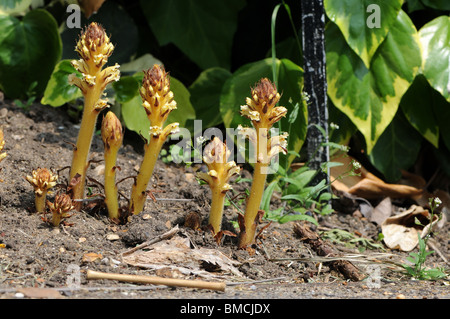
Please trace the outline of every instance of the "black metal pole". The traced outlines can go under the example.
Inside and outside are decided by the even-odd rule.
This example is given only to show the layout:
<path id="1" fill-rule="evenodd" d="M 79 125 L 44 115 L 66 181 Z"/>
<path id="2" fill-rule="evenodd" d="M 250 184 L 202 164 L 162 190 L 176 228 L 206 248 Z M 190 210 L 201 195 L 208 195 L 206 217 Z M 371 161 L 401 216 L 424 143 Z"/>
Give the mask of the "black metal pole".
<path id="1" fill-rule="evenodd" d="M 328 142 L 328 122 L 327 95 L 326 68 L 325 43 L 324 35 L 325 21 L 325 16 L 323 0 L 301 0 L 302 18 L 301 22 L 302 30 L 302 39 L 304 63 L 304 91 L 309 95 L 308 116 L 307 150 L 308 157 L 311 169 L 319 169 L 321 164 L 329 161 L 329 150 L 328 146 L 320 146 L 324 142 Z M 312 182 L 314 185 L 325 178 L 328 185 L 329 179 L 329 172 L 320 172 Z M 322 127 L 326 133 L 325 137 L 314 124 L 315 125 Z"/>

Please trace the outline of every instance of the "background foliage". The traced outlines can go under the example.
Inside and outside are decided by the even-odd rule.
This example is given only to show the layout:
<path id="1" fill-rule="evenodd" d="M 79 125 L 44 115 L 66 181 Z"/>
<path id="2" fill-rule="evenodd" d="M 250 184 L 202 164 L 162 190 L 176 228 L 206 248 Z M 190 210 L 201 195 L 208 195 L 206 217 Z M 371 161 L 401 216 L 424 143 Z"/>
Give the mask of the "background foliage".
<path id="1" fill-rule="evenodd" d="M 274 81 L 282 95 L 281 105 L 288 107 L 288 117 L 281 122 L 281 130 L 290 132 L 289 161 L 282 161 L 284 169 L 301 152 L 306 136 L 307 108 L 302 96 L 303 79 L 300 24 L 301 14 L 300 1 L 259 0 L 174 0 L 168 1 L 140 0 L 90 1 L 101 5 L 96 14 L 81 19 L 82 26 L 94 21 L 100 22 L 111 35 L 116 48 L 109 63 L 121 63 L 122 79 L 107 90 L 112 107 L 130 131 L 145 137 L 149 126 L 142 112 L 138 90 L 143 70 L 161 62 L 171 74 L 173 91 L 179 107 L 171 119 L 192 130 L 194 119 L 203 119 L 203 129 L 214 126 L 235 128 L 237 124 L 248 124 L 239 114 L 239 106 L 244 104 L 252 86 L 262 77 L 268 77 Z M 410 169 L 425 157 L 428 163 L 440 166 L 450 176 L 450 95 L 449 91 L 450 31 L 449 2 L 444 0 L 349 0 L 345 1 L 325 0 L 327 73 L 330 120 L 341 128 L 332 132 L 332 142 L 349 144 L 354 155 L 390 182 L 399 180 L 402 170 Z M 66 28 L 67 5 L 76 1 L 22 0 L 6 0 L 0 4 L 0 88 L 8 98 L 29 98 L 31 84 L 38 82 L 33 92 L 45 104 L 55 107 L 65 107 L 73 111 L 73 105 L 80 107 L 78 90 L 67 85 L 67 75 L 75 72 L 68 61 L 75 58 L 74 46 L 81 29 Z M 373 3 L 378 4 L 381 10 L 380 28 L 367 28 L 366 22 L 371 13 L 366 8 Z"/>

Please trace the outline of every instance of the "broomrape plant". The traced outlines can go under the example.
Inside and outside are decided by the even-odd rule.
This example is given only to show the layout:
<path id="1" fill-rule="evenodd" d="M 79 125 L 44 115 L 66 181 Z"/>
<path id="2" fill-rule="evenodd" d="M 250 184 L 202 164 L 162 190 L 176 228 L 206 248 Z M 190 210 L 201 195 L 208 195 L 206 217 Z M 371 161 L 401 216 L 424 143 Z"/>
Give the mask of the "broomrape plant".
<path id="1" fill-rule="evenodd" d="M 140 92 L 143 102 L 143 106 L 150 121 L 150 136 L 149 140 L 145 146 L 145 154 L 138 174 L 133 185 L 132 190 L 129 207 L 129 211 L 134 214 L 138 214 L 143 210 L 147 196 L 146 188 L 153 173 L 154 168 L 162 147 L 168 136 L 178 131 L 179 123 L 171 123 L 164 127 L 164 125 L 171 111 L 177 108 L 173 93 L 170 89 L 170 81 L 168 75 L 162 66 L 156 65 L 145 72 L 142 85 Z"/>
<path id="2" fill-rule="evenodd" d="M 115 180 L 116 178 L 116 173 L 117 165 L 116 167 L 117 154 L 122 144 L 124 133 L 123 135 L 122 125 L 117 117 L 113 112 L 109 111 L 103 119 L 102 123 L 101 134 L 104 146 L 105 171 L 104 174 L 104 183 L 105 201 L 108 211 L 109 218 L 113 220 L 119 219 L 119 214 L 118 191 Z"/>
<path id="3" fill-rule="evenodd" d="M 67 194 L 57 194 L 54 199 L 54 203 L 47 201 L 47 204 L 52 215 L 51 223 L 55 227 L 59 226 L 62 220 L 71 216 L 68 214 L 74 207 L 71 197 Z"/>
<path id="4" fill-rule="evenodd" d="M 208 173 L 201 172 L 197 174 L 198 178 L 208 183 L 212 193 L 212 197 L 211 208 L 209 218 L 209 224 L 211 227 L 215 237 L 219 235 L 221 230 L 221 226 L 225 197 L 226 193 L 233 187 L 228 183 L 232 176 L 239 174 L 240 169 L 233 160 L 228 162 L 231 153 L 225 144 L 219 138 L 215 137 L 205 148 L 203 160 L 208 167 Z"/>
<path id="5" fill-rule="evenodd" d="M 93 21 L 81 35 L 78 41 L 75 49 L 81 59 L 71 62 L 75 69 L 82 73 L 83 78 L 78 78 L 75 74 L 71 74 L 68 78 L 69 83 L 78 87 L 81 91 L 84 97 L 84 108 L 77 142 L 73 152 L 73 157 L 70 172 L 70 181 L 78 177 L 79 181 L 72 188 L 72 195 L 73 199 L 83 199 L 86 176 L 86 172 L 88 165 L 88 156 L 95 127 L 98 115 L 102 110 L 108 107 L 107 100 L 102 98 L 103 92 L 108 84 L 114 81 L 118 81 L 120 76 L 119 68 L 118 64 L 102 69 L 113 51 L 114 47 L 102 26 Z M 81 202 L 79 200 L 75 206 L 78 211 L 81 207 Z"/>
<path id="6" fill-rule="evenodd" d="M 254 166 L 253 180 L 245 212 L 243 218 L 240 214 L 240 227 L 239 248 L 244 248 L 253 243 L 259 218 L 262 214 L 260 207 L 268 171 L 271 160 L 280 152 L 286 154 L 287 140 L 287 132 L 277 136 L 269 137 L 269 130 L 279 120 L 286 115 L 287 111 L 286 107 L 276 105 L 280 99 L 280 95 L 275 86 L 269 79 L 263 78 L 257 84 L 255 88 L 251 89 L 251 98 L 246 98 L 246 105 L 241 106 L 241 115 L 250 119 L 254 128 L 255 129 L 238 127 L 239 133 L 247 137 L 256 148 L 256 162 Z"/>
<path id="7" fill-rule="evenodd" d="M 32 171 L 32 176 L 26 176 L 26 180 L 34 187 L 35 197 L 35 206 L 36 212 L 41 213 L 45 213 L 45 207 L 46 197 L 49 190 L 58 184 L 56 183 L 58 176 L 49 171 L 47 168 L 39 168 Z"/>

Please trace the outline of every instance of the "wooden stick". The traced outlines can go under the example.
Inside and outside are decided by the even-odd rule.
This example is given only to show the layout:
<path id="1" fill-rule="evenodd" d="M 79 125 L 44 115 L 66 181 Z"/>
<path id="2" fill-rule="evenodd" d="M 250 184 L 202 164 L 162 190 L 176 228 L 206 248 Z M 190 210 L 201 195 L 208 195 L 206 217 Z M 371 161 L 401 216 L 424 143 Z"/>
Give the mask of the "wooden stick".
<path id="1" fill-rule="evenodd" d="M 105 279 L 122 281 L 127 282 L 142 283 L 158 285 L 162 285 L 179 287 L 183 287 L 216 290 L 221 291 L 225 291 L 226 283 L 222 282 L 209 282 L 197 280 L 189 280 L 179 279 L 165 278 L 153 276 L 137 275 L 120 274 L 110 273 L 106 273 L 89 270 L 87 272 L 87 280 Z"/>
<path id="2" fill-rule="evenodd" d="M 339 258 L 339 257 L 334 249 L 320 238 L 317 233 L 313 231 L 306 225 L 302 225 L 299 223 L 294 223 L 294 232 L 299 235 L 301 240 L 309 244 L 312 248 L 319 256 L 334 257 Z M 358 271 L 360 270 L 355 266 L 348 260 L 335 260 L 330 262 L 330 266 L 344 275 L 347 279 L 351 279 L 353 281 L 360 281 L 366 277 Z"/>

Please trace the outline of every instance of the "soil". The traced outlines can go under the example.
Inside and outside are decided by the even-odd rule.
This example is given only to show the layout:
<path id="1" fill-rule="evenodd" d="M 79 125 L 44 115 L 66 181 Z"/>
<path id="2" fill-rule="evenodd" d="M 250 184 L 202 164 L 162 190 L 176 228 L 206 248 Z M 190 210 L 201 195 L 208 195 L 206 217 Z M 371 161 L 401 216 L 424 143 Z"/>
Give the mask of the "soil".
<path id="1" fill-rule="evenodd" d="M 209 211 L 210 192 L 207 186 L 200 186 L 195 178 L 195 171 L 203 167 L 179 165 L 159 161 L 149 187 L 155 197 L 167 199 L 154 201 L 149 198 L 144 212 L 132 217 L 124 224 L 113 223 L 107 217 L 105 209 L 91 204 L 79 212 L 75 212 L 57 229 L 45 221 L 45 216 L 34 212 L 34 195 L 32 187 L 24 178 L 35 168 L 46 167 L 60 174 L 59 182 L 65 185 L 72 156 L 72 143 L 76 142 L 79 127 L 77 122 L 70 118 L 65 107 L 55 108 L 34 104 L 27 110 L 20 109 L 10 101 L 0 101 L 0 125 L 4 131 L 6 158 L 1 162 L 0 213 L 0 299 L 56 298 L 71 299 L 256 299 L 393 299 L 400 298 L 423 299 L 450 299 L 449 280 L 425 281 L 413 280 L 397 267 L 381 262 L 381 279 L 375 286 L 367 279 L 369 265 L 362 256 L 353 262 L 367 278 L 359 281 L 352 281 L 319 259 L 315 251 L 294 232 L 292 222 L 282 224 L 272 223 L 264 229 L 256 245 L 248 250 L 237 250 L 237 238 L 226 235 L 218 245 L 208 230 L 195 230 L 185 225 L 187 215 L 197 214 L 204 227 Z M 164 233 L 178 225 L 177 237 L 188 239 L 192 247 L 219 251 L 235 264 L 240 276 L 206 265 L 200 266 L 210 277 L 180 272 L 176 264 L 158 269 L 134 266 L 123 261 L 120 254 Z M 88 270 L 111 273 L 144 275 L 227 282 L 226 291 L 130 283 L 111 280 L 92 280 L 85 278 Z M 320 227 L 311 227 L 318 231 L 326 229 L 342 229 L 376 241 L 380 229 L 356 212 L 335 212 L 327 216 L 316 216 Z M 135 174 L 143 155 L 142 140 L 128 131 L 118 158 L 118 180 Z M 96 135 L 93 140 L 91 151 L 92 162 L 88 174 L 92 179 L 89 186 L 93 194 L 101 193 L 103 145 L 100 136 Z M 448 221 L 433 238 L 436 247 L 446 259 L 450 258 Z M 403 264 L 408 253 L 389 250 L 367 249 L 360 255 L 367 257 L 382 253 L 391 255 L 390 260 Z M 238 210 L 232 206 L 225 206 L 224 229 L 237 233 L 233 222 L 237 220 Z M 356 247 L 349 247 L 339 243 L 329 243 L 342 256 L 361 253 Z M 427 257 L 427 266 L 449 268 L 441 256 L 435 253 Z M 132 178 L 119 183 L 120 190 L 126 198 L 131 188 Z M 78 288 L 70 285 L 77 277 L 72 276 L 71 267 L 80 268 L 80 284 Z M 250 186 L 246 181 L 232 186 L 239 192 Z M 58 188 L 47 197 L 51 202 Z M 248 171 L 244 171 L 244 177 L 252 177 Z M 273 205 L 279 205 L 275 195 Z"/>

